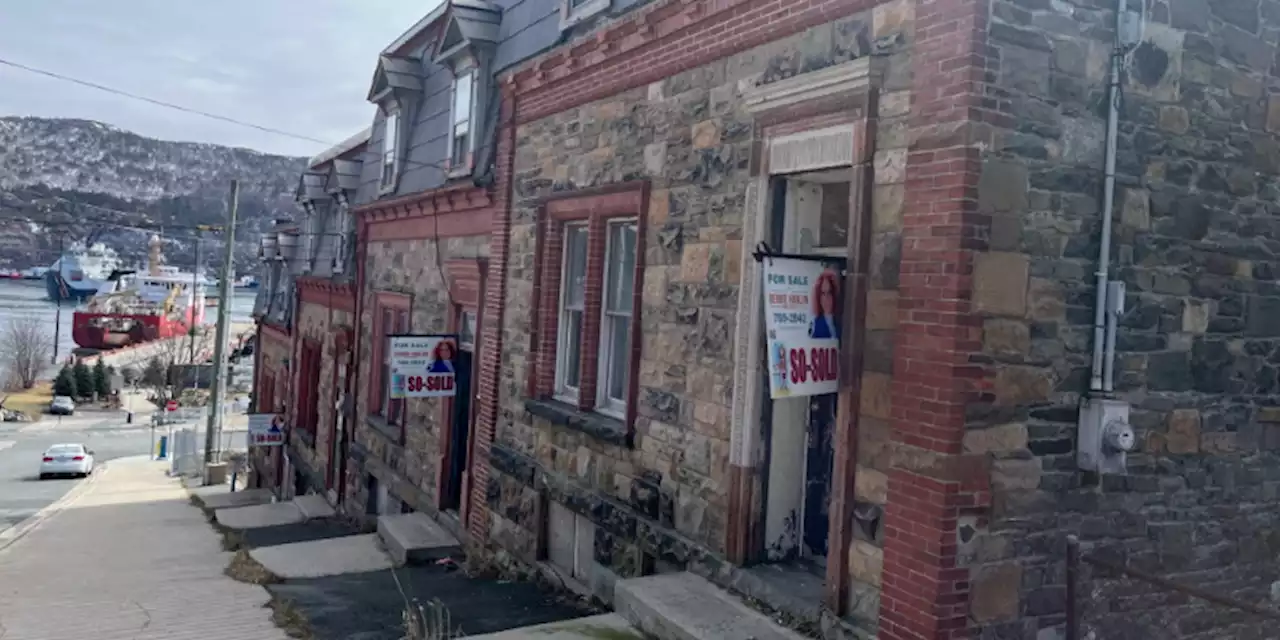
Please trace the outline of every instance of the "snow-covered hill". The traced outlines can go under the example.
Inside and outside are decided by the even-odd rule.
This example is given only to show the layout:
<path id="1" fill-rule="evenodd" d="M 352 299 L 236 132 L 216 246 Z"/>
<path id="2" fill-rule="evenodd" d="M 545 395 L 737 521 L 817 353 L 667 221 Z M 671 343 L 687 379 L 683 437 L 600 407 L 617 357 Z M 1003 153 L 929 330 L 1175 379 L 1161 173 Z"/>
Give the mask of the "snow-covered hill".
<path id="1" fill-rule="evenodd" d="M 174 241 L 166 251 L 166 258 L 175 265 L 189 264 L 193 257 L 188 233 L 176 228 L 200 224 L 222 225 L 229 182 L 234 178 L 241 181 L 238 266 L 250 268 L 257 236 L 275 218 L 294 217 L 293 189 L 306 160 L 208 144 L 154 140 L 94 121 L 24 117 L 0 117 L 0 267 L 47 266 L 56 256 L 58 230 L 66 232 L 65 240 L 101 239 L 125 256 L 136 259 L 144 256 L 146 231 L 132 231 L 119 225 L 168 225 L 174 228 L 164 236 Z"/>

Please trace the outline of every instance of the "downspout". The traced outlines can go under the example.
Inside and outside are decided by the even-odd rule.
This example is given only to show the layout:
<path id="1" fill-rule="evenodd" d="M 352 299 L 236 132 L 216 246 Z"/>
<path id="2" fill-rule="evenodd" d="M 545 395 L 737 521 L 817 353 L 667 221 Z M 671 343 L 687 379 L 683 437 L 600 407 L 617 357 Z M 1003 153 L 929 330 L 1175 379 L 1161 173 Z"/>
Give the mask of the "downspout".
<path id="1" fill-rule="evenodd" d="M 1104 185 L 1098 269 L 1096 273 L 1093 351 L 1090 385 L 1090 392 L 1110 392 L 1113 388 L 1113 367 L 1115 355 L 1114 320 L 1109 321 L 1109 307 L 1108 286 L 1110 274 L 1110 260 L 1115 191 L 1119 106 L 1121 91 L 1120 81 L 1123 58 L 1122 36 L 1126 9 L 1126 0 L 1117 0 L 1115 26 L 1116 32 L 1109 73 L 1108 108 L 1105 138 Z"/>

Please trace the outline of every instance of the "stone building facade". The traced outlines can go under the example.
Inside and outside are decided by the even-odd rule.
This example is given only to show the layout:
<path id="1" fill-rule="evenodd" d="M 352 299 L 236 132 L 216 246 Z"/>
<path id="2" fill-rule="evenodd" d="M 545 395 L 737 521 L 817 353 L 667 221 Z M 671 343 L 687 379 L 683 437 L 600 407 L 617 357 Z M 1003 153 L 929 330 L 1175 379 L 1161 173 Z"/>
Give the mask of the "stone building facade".
<path id="1" fill-rule="evenodd" d="M 283 412 L 286 408 L 292 347 L 292 340 L 288 330 L 266 322 L 259 318 L 256 342 L 255 366 L 254 411 L 260 413 Z M 256 487 L 273 488 L 278 485 L 282 460 L 279 450 L 259 447 L 252 452 Z"/>
<path id="2" fill-rule="evenodd" d="M 1126 406 L 1139 444 L 1121 471 L 1098 473 L 1077 460 L 1082 403 L 1105 395 L 1090 391 L 1101 225 L 1109 70 L 1117 36 L 1115 3 L 1090 0 L 835 1 L 789 8 L 748 0 L 712 7 L 665 1 L 645 6 L 514 70 L 505 86 L 514 103 L 515 148 L 496 441 L 489 452 L 489 540 L 508 561 L 545 566 L 607 598 L 615 577 L 687 569 L 813 623 L 828 636 L 874 631 L 882 638 L 1055 638 L 1066 629 L 1066 540 L 1078 535 L 1087 555 L 1113 558 L 1253 604 L 1262 604 L 1279 577 L 1274 536 L 1276 419 L 1274 234 L 1268 220 L 1280 98 L 1273 97 L 1280 2 L 1256 0 L 1133 2 L 1136 42 L 1123 45 L 1110 279 L 1126 284 L 1116 341 L 1115 389 L 1104 396 Z M 803 535 L 821 525 L 794 512 L 797 493 L 808 501 L 805 453 L 779 435 L 819 409 L 783 406 L 763 394 L 759 267 L 751 255 L 762 241 L 774 250 L 837 256 L 845 249 L 845 375 L 833 399 L 830 470 L 818 503 L 828 523 L 817 543 Z M 1100 638 L 1189 637 L 1208 629 L 1233 637 L 1265 637 L 1265 621 L 1086 569 L 1077 620 Z M 587 399 L 609 360 L 601 344 L 613 282 L 590 271 L 612 263 L 608 230 L 629 222 L 636 228 L 631 384 L 623 411 L 600 414 Z M 830 244 L 815 200 L 848 203 L 845 230 Z M 577 242 L 586 258 L 581 313 L 564 274 Z M 590 380 L 566 395 L 562 368 L 576 360 Z M 565 355 L 565 322 L 596 360 Z"/>
<path id="3" fill-rule="evenodd" d="M 436 190 L 361 209 L 361 260 L 366 270 L 362 287 L 360 353 L 357 375 L 363 383 L 355 415 L 362 416 L 362 428 L 357 430 L 351 453 L 367 476 L 350 476 L 348 490 L 354 505 L 370 507 L 363 513 L 395 513 L 405 509 L 437 514 L 456 531 L 460 531 L 465 515 L 471 425 L 475 408 L 469 393 L 461 387 L 454 399 L 411 398 L 395 402 L 387 398 L 384 362 L 387 337 L 399 334 L 448 334 L 457 336 L 459 381 L 478 367 L 479 344 L 476 333 L 482 317 L 483 282 L 489 254 L 489 227 L 493 212 L 486 189 L 469 186 Z"/>

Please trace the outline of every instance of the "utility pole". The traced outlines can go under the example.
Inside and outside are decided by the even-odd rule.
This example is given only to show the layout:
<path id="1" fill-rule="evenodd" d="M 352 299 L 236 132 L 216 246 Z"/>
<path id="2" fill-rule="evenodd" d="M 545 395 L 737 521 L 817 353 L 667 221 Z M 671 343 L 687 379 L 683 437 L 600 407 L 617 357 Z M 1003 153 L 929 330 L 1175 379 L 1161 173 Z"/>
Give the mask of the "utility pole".
<path id="1" fill-rule="evenodd" d="M 201 285 L 201 251 L 202 227 L 196 229 L 195 244 L 195 262 L 192 280 L 191 322 L 188 328 L 189 338 L 189 362 L 195 370 L 195 385 L 198 389 L 199 379 L 199 369 L 196 365 L 196 352 L 195 348 L 197 327 L 196 322 L 197 315 L 202 313 L 203 309 L 196 306 L 203 303 L 203 298 L 199 294 Z"/>
<path id="2" fill-rule="evenodd" d="M 64 252 L 64 233 L 59 233 L 58 237 L 59 257 L 56 262 L 57 268 L 53 273 L 57 287 L 56 303 L 57 307 L 55 318 L 55 330 L 53 352 L 51 360 L 52 365 L 58 365 L 58 349 L 60 341 L 61 314 L 63 291 L 65 282 L 62 277 Z"/>
<path id="3" fill-rule="evenodd" d="M 227 384 L 226 369 L 227 341 L 230 317 L 230 286 L 233 270 L 239 187 L 238 180 L 232 180 L 228 204 L 228 221 L 224 231 L 225 257 L 219 284 L 218 317 L 216 328 L 214 355 L 214 375 L 207 427 L 205 437 L 205 449 L 206 483 L 209 479 L 208 468 L 214 462 L 213 452 L 222 423 L 222 402 Z"/>

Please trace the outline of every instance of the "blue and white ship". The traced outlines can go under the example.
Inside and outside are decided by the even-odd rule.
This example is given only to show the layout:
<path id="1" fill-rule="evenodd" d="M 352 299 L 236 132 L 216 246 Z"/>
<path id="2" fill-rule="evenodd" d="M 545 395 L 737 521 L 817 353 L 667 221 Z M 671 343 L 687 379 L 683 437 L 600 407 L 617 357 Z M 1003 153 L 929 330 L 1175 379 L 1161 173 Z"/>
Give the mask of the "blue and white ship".
<path id="1" fill-rule="evenodd" d="M 61 257 L 53 263 L 44 275 L 47 293 L 50 300 L 55 301 L 81 302 L 93 296 L 120 266 L 120 261 L 115 251 L 100 243 L 94 243 L 87 248 L 77 247 L 63 253 Z"/>

